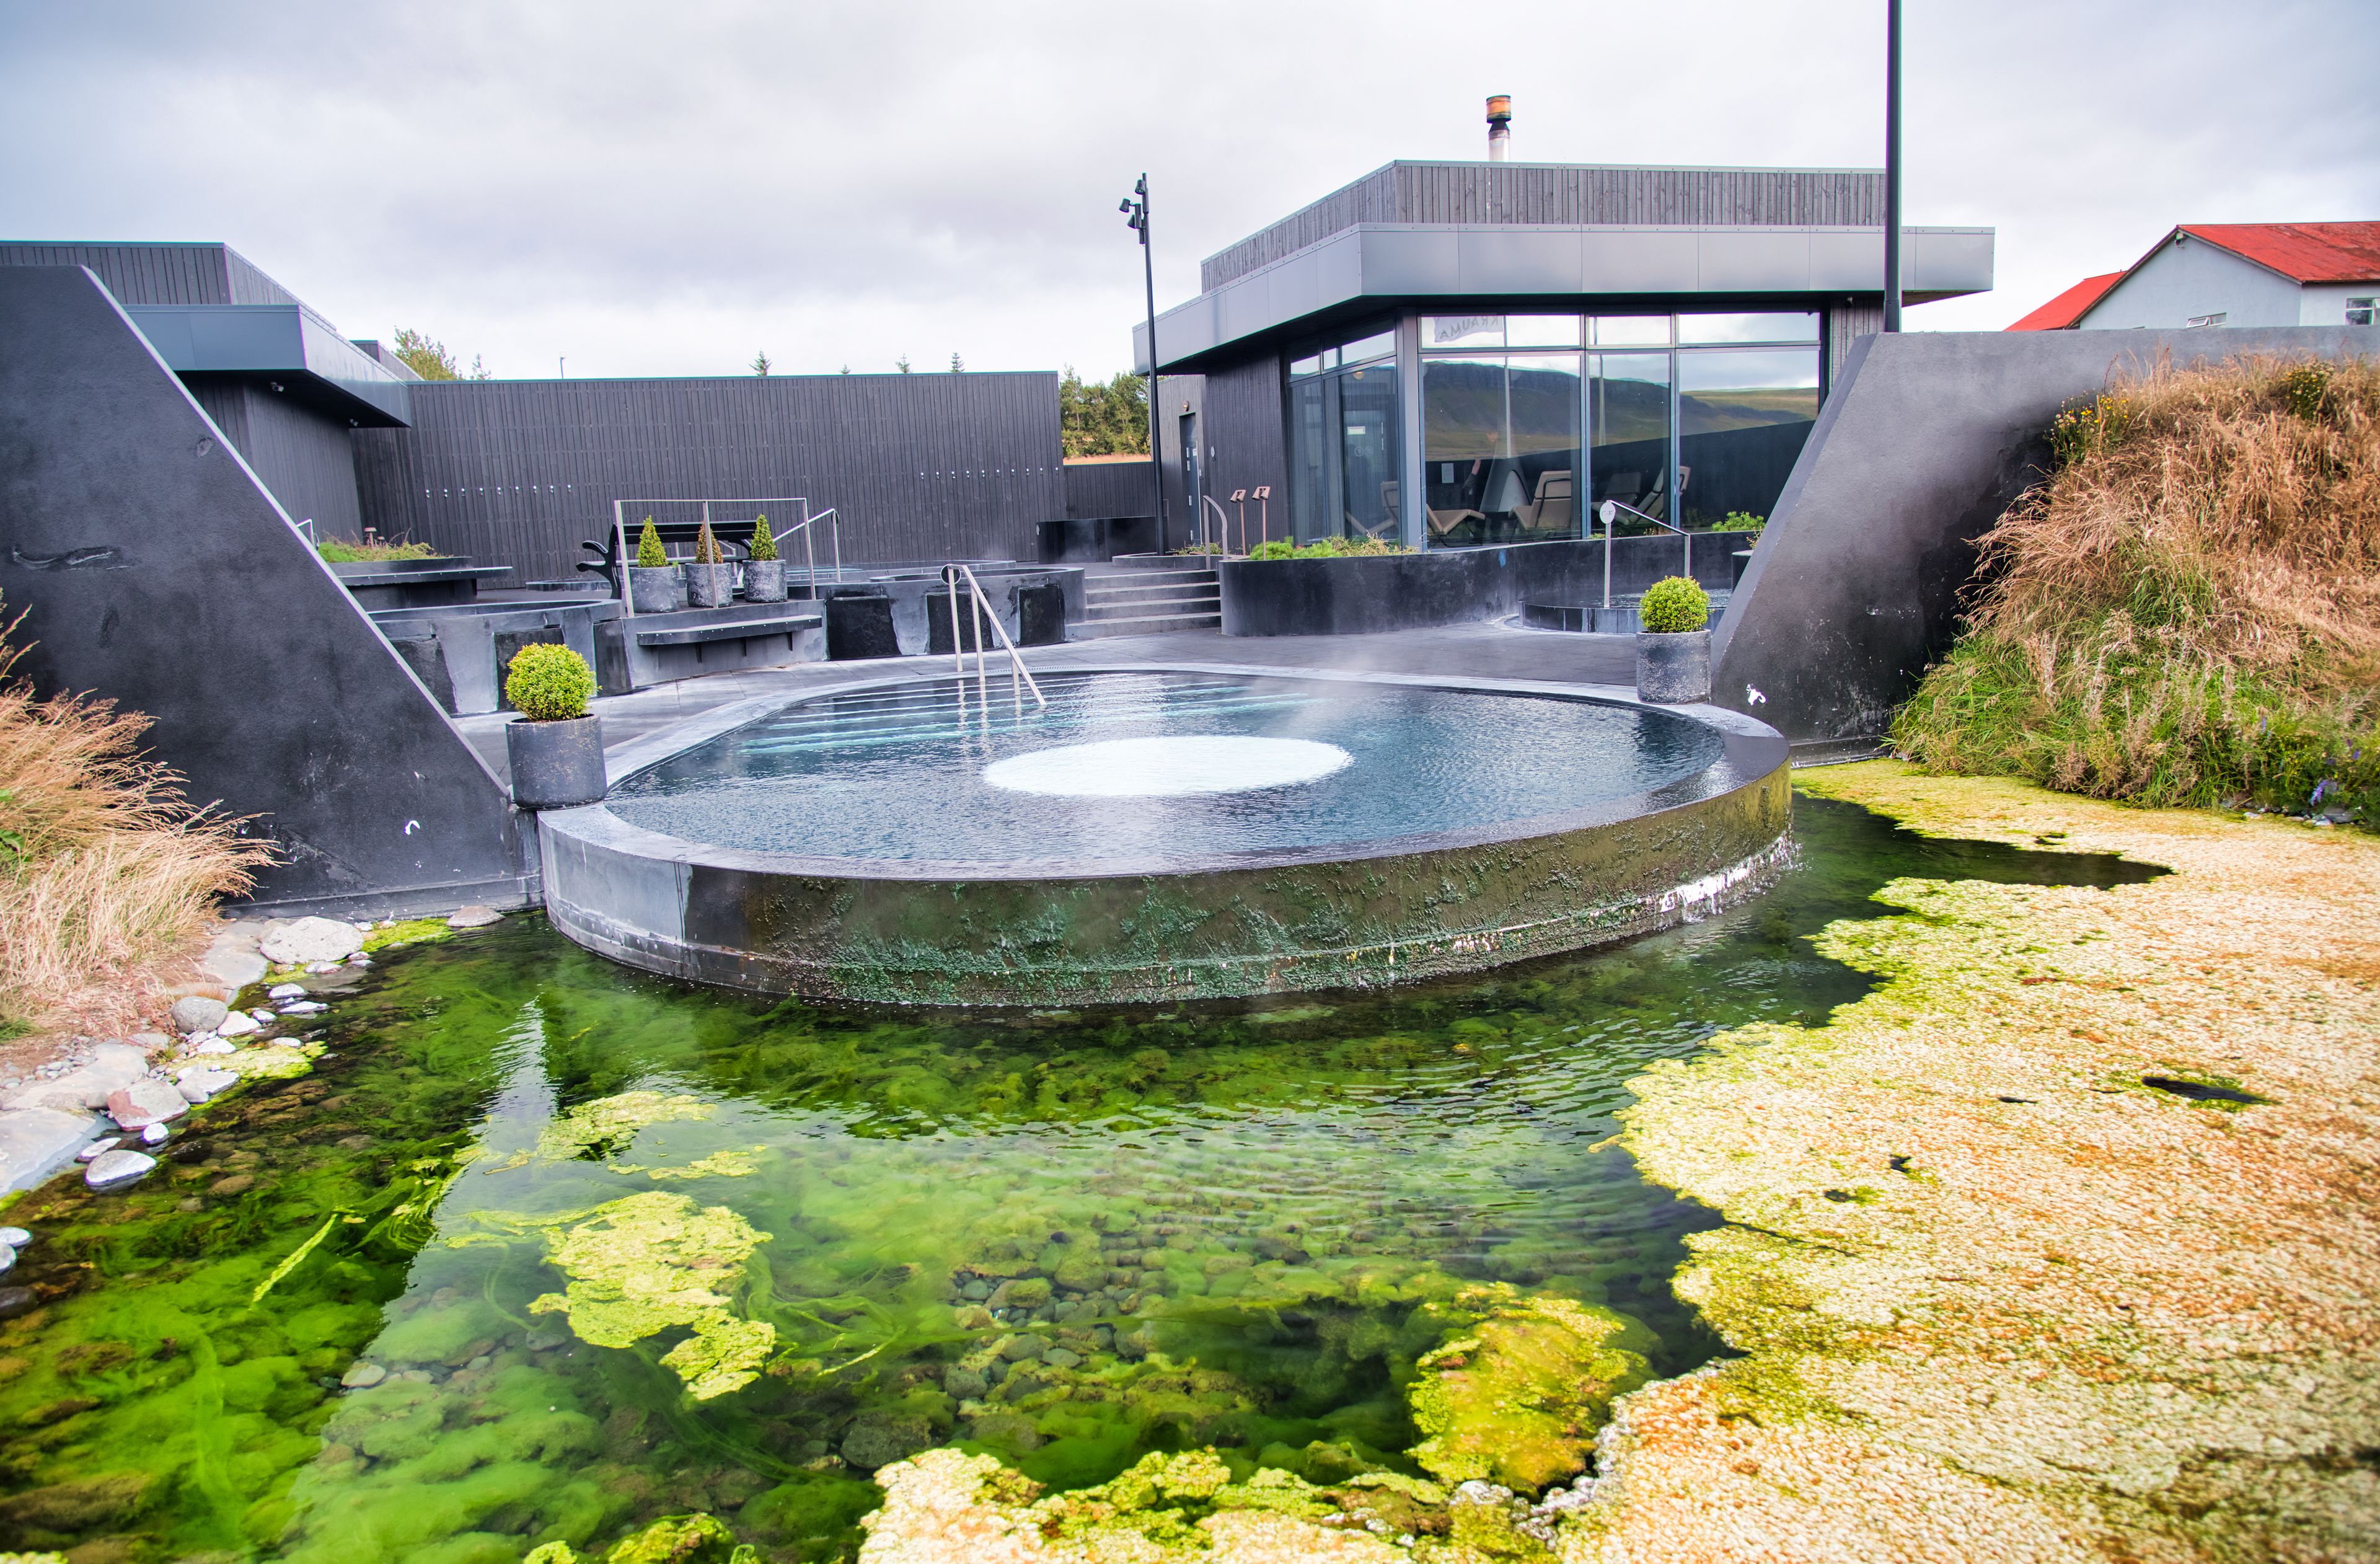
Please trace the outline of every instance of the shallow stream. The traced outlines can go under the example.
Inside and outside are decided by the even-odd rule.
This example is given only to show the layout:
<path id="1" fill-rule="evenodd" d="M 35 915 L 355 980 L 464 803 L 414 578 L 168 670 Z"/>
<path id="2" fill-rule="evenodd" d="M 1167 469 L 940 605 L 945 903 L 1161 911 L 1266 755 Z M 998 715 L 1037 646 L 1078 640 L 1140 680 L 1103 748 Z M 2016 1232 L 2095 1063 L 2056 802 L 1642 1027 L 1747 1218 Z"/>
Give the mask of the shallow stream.
<path id="1" fill-rule="evenodd" d="M 493 1564 L 552 1536 L 599 1546 L 658 1514 L 713 1511 L 770 1559 L 847 1558 L 878 1496 L 867 1470 L 934 1443 L 988 1449 L 1060 1487 L 1105 1481 L 1147 1451 L 1205 1445 L 1324 1482 L 1366 1468 L 1412 1472 L 1403 1384 L 1436 1339 L 1415 1309 L 1480 1279 L 1563 1294 L 1620 1312 L 1656 1376 L 1686 1371 L 1720 1348 L 1669 1290 L 1684 1235 L 1716 1218 L 1645 1182 L 1610 1138 L 1633 1074 L 1750 1020 L 1816 1024 L 1868 985 L 1803 940 L 1829 921 L 1879 914 L 1869 893 L 1900 875 L 2107 884 L 2148 872 L 2100 857 L 1921 840 L 1852 806 L 1799 799 L 1803 865 L 1755 905 L 1618 948 L 1385 993 L 1107 1012 L 902 1012 L 687 990 L 608 964 L 523 916 L 485 933 L 387 953 L 367 987 L 335 1002 L 312 1076 L 252 1085 L 194 1117 L 145 1183 L 104 1195 L 67 1180 L 11 1204 L 4 1218 L 35 1231 L 16 1276 L 45 1302 L 0 1327 L 0 1547 L 76 1547 L 76 1564 L 206 1558 Z"/>

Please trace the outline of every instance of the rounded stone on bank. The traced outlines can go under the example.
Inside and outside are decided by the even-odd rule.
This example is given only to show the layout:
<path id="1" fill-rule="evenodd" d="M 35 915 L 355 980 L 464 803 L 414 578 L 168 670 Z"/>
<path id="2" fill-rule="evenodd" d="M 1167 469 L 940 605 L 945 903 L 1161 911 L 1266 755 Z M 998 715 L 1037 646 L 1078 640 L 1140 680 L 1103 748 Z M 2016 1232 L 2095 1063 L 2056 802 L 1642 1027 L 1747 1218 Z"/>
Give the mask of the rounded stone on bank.
<path id="1" fill-rule="evenodd" d="M 91 1189 L 104 1191 L 127 1186 L 141 1179 L 156 1166 L 156 1158 L 142 1153 L 119 1148 L 103 1153 L 90 1164 L 85 1172 L 85 1182 Z"/>
<path id="2" fill-rule="evenodd" d="M 171 1017 L 177 1030 L 187 1035 L 214 1031 L 228 1013 L 228 1007 L 222 1000 L 192 995 L 176 1000 L 171 1008 Z"/>

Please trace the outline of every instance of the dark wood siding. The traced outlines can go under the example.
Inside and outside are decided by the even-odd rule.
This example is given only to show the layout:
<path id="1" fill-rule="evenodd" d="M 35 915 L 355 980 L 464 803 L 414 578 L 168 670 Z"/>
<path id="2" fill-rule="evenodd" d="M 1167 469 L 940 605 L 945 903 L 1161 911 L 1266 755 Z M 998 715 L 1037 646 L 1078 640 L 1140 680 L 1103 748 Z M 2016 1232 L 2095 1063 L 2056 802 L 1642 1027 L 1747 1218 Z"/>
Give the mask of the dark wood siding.
<path id="1" fill-rule="evenodd" d="M 795 495 L 837 509 L 846 562 L 1038 556 L 1037 525 L 1067 514 L 1059 443 L 1057 376 L 1035 372 L 662 380 L 421 382 L 411 386 L 413 429 L 355 433 L 364 522 L 393 537 L 407 536 L 484 561 L 514 564 L 516 581 L 572 578 L 581 540 L 601 536 L 615 499 Z"/>
<path id="2" fill-rule="evenodd" d="M 1281 359 L 1269 354 L 1205 377 L 1204 410 L 1209 451 L 1210 490 L 1224 500 L 1235 490 L 1271 486 L 1269 524 L 1274 536 L 1283 535 L 1290 528 Z M 1252 502 L 1248 508 L 1249 526 L 1256 526 L 1259 508 Z M 1237 526 L 1237 507 L 1231 507 Z"/>
<path id="3" fill-rule="evenodd" d="M 150 245 L 108 245 L 0 243 L 0 264 L 36 266 L 82 266 L 91 269 L 120 304 L 213 305 L 290 300 L 235 298 L 226 261 L 229 251 L 221 244 Z"/>
<path id="4" fill-rule="evenodd" d="M 1202 289 L 1208 291 L 1359 223 L 1875 226 L 1882 223 L 1883 177 L 1879 171 L 1842 170 L 1649 168 L 1481 164 L 1396 163 L 1364 177 L 1202 262 Z"/>
<path id="5" fill-rule="evenodd" d="M 252 382 L 238 389 L 246 403 L 244 434 L 232 442 L 294 522 L 312 521 L 315 538 L 358 538 L 362 525 L 352 433 L 343 418 L 335 420 Z"/>
<path id="6" fill-rule="evenodd" d="M 1074 519 L 1153 517 L 1157 513 L 1153 470 L 1145 456 L 1130 462 L 1071 462 L 1065 465 L 1063 476 L 1067 517 Z"/>

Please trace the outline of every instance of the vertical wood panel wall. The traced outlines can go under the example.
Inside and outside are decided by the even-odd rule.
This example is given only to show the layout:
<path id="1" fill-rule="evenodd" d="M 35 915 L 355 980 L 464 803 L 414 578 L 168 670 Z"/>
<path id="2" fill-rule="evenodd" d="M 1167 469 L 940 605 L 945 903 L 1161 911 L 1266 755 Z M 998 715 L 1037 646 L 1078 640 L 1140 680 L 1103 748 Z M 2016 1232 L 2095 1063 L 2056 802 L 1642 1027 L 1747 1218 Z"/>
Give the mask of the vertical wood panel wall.
<path id="1" fill-rule="evenodd" d="M 1878 226 L 1882 223 L 1883 180 L 1881 171 L 1840 170 L 1645 168 L 1399 162 L 1367 176 L 1202 261 L 1202 291 L 1208 291 L 1359 223 Z"/>
<path id="2" fill-rule="evenodd" d="M 363 523 L 482 561 L 515 565 L 514 582 L 573 579 L 581 540 L 603 535 L 614 499 L 794 495 L 838 511 L 844 560 L 880 563 L 965 557 L 1036 558 L 1038 523 L 1066 515 L 1054 372 L 643 380 L 422 382 L 409 387 L 414 428 L 354 434 Z"/>

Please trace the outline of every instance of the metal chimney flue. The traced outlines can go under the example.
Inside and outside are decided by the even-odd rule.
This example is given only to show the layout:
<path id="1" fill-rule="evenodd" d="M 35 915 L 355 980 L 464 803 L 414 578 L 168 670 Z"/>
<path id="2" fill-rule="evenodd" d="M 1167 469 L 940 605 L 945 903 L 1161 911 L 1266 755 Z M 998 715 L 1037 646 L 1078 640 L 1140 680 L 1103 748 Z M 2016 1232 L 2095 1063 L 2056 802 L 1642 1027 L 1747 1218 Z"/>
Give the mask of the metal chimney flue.
<path id="1" fill-rule="evenodd" d="M 1488 160 L 1500 163 L 1505 161 L 1511 138 L 1512 105 L 1510 95 L 1490 95 L 1487 100 L 1487 118 L 1488 128 Z"/>

